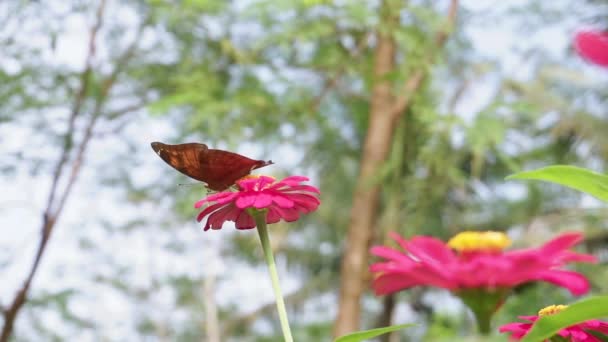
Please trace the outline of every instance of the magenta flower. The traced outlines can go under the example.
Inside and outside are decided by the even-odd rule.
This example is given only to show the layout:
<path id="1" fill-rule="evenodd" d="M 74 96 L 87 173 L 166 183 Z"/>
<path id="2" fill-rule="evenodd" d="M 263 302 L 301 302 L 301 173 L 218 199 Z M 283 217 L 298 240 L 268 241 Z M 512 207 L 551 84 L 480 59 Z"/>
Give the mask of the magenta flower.
<path id="1" fill-rule="evenodd" d="M 267 211 L 266 218 L 266 223 L 275 223 L 282 219 L 288 222 L 297 221 L 301 213 L 308 213 L 316 210 L 320 202 L 317 196 L 320 192 L 316 187 L 300 184 L 309 179 L 301 176 L 291 176 L 279 181 L 267 176 L 249 176 L 236 182 L 239 191 L 227 191 L 213 194 L 195 203 L 195 207 L 199 208 L 204 205 L 209 204 L 198 216 L 196 220 L 200 221 L 207 216 L 207 221 L 204 227 L 205 231 L 209 229 L 220 229 L 225 221 L 234 221 L 237 229 L 250 229 L 255 227 L 255 221 L 248 211 L 254 209 Z"/>
<path id="2" fill-rule="evenodd" d="M 559 268 L 569 262 L 593 262 L 597 259 L 590 255 L 576 253 L 566 250 L 582 240 L 581 233 L 567 233 L 555 238 L 539 248 L 502 252 L 511 242 L 505 234 L 497 232 L 464 232 L 455 236 L 446 244 L 432 237 L 420 236 L 407 240 L 394 233 L 390 234 L 398 243 L 403 251 L 384 246 L 372 247 L 371 253 L 386 260 L 370 265 L 370 271 L 374 274 L 373 287 L 377 295 L 389 294 L 416 286 L 433 286 L 450 290 L 462 300 L 472 311 L 476 319 L 479 330 L 482 334 L 490 334 L 491 318 L 510 294 L 513 287 L 533 281 L 545 281 L 569 289 L 574 295 L 581 295 L 589 291 L 589 284 L 584 275 Z"/>
<path id="3" fill-rule="evenodd" d="M 575 48 L 580 56 L 593 63 L 601 66 L 608 67 L 608 31 L 590 30 L 584 30 L 578 32 L 575 37 Z"/>
<path id="4" fill-rule="evenodd" d="M 565 341 L 576 342 L 600 342 L 602 341 L 595 336 L 589 333 L 589 331 L 596 332 L 601 334 L 608 335 L 608 323 L 600 320 L 589 320 L 582 323 L 577 324 L 560 330 L 557 335 L 561 336 Z M 553 305 L 541 310 L 540 311 L 538 316 L 518 316 L 519 319 L 527 321 L 526 323 L 518 322 L 509 323 L 500 327 L 499 330 L 502 333 L 511 333 L 510 340 L 517 341 L 523 338 L 528 332 L 539 318 L 546 315 L 554 314 L 567 308 L 565 305 Z"/>
<path id="5" fill-rule="evenodd" d="M 237 191 L 225 191 L 208 196 L 195 204 L 196 209 L 207 205 L 198 215 L 197 220 L 201 221 L 206 217 L 207 221 L 204 227 L 205 231 L 209 229 L 220 229 L 225 221 L 233 221 L 237 229 L 250 229 L 256 227 L 259 235 L 265 259 L 269 269 L 273 290 L 275 294 L 277 309 L 283 335 L 285 341 L 293 341 L 286 310 L 280 287 L 280 283 L 267 228 L 267 223 L 276 223 L 282 219 L 289 222 L 299 219 L 301 213 L 308 213 L 317 209 L 320 203 L 318 196 L 320 192 L 316 187 L 301 184 L 309 179 L 301 176 L 291 176 L 279 181 L 267 176 L 248 176 L 236 181 Z"/>
<path id="6" fill-rule="evenodd" d="M 565 264 L 571 262 L 593 262 L 597 260 L 591 255 L 575 253 L 567 249 L 580 242 L 583 237 L 581 233 L 569 233 L 563 234 L 539 248 L 502 252 L 498 246 L 493 245 L 467 247 L 468 240 L 460 243 L 460 247 L 451 246 L 461 250 L 456 252 L 443 242 L 432 237 L 422 236 L 415 237 L 408 241 L 393 232 L 391 237 L 396 240 L 404 251 L 384 246 L 372 247 L 371 253 L 387 260 L 373 264 L 369 270 L 375 274 L 373 287 L 377 295 L 387 294 L 417 286 L 433 286 L 455 291 L 480 288 L 484 289 L 511 288 L 532 281 L 544 281 L 566 288 L 576 295 L 581 295 L 589 291 L 589 284 L 584 276 L 576 272 L 560 269 Z M 459 242 L 457 236 L 449 242 Z"/>

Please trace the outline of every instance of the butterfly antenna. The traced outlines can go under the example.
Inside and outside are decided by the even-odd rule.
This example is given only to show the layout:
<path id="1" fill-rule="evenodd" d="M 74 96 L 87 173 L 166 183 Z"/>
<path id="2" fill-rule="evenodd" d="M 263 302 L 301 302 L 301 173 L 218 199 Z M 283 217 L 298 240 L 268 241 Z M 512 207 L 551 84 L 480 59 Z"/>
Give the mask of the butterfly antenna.
<path id="1" fill-rule="evenodd" d="M 178 186 L 193 186 L 198 185 L 198 183 L 178 183 Z"/>
<path id="2" fill-rule="evenodd" d="M 209 195 L 217 193 L 219 191 L 212 190 L 208 188 L 208 187 L 203 184 L 203 188 L 205 189 L 207 194 Z M 178 183 L 178 186 L 195 186 L 200 185 L 200 183 Z"/>

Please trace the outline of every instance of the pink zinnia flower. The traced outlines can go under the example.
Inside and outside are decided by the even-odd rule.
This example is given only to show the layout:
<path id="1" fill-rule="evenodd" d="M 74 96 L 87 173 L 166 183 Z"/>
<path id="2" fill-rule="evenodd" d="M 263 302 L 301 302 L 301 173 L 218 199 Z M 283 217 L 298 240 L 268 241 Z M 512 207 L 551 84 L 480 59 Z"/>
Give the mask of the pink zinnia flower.
<path id="1" fill-rule="evenodd" d="M 320 202 L 316 195 L 320 193 L 318 189 L 312 186 L 300 184 L 309 179 L 301 176 L 291 176 L 279 181 L 267 176 L 249 176 L 236 182 L 239 191 L 227 191 L 213 194 L 195 203 L 195 207 L 199 208 L 204 205 L 209 204 L 197 217 L 198 222 L 207 217 L 204 230 L 213 229 L 220 229 L 225 221 L 234 221 L 237 229 L 250 229 L 255 227 L 255 221 L 248 211 L 252 209 L 267 211 L 266 218 L 266 223 L 275 223 L 282 219 L 288 222 L 298 220 L 301 213 L 308 213 L 316 210 Z"/>
<path id="2" fill-rule="evenodd" d="M 567 341 L 576 342 L 601 342 L 601 340 L 589 333 L 589 331 L 597 332 L 608 336 L 608 323 L 600 320 L 589 320 L 582 323 L 577 324 L 560 330 L 557 334 Z M 529 322 L 526 323 L 518 322 L 509 323 L 498 328 L 501 333 L 507 332 L 511 334 L 510 339 L 514 341 L 522 339 L 532 327 L 535 321 L 537 321 L 540 317 L 560 312 L 568 307 L 564 305 L 553 305 L 539 311 L 539 316 L 519 316 L 518 318 Z"/>
<path id="3" fill-rule="evenodd" d="M 584 30 L 577 33 L 575 37 L 575 48 L 579 55 L 593 63 L 601 66 L 608 67 L 608 31 L 598 31 Z"/>
<path id="4" fill-rule="evenodd" d="M 479 289 L 488 292 L 507 289 L 533 281 L 544 281 L 566 288 L 576 295 L 581 295 L 589 291 L 589 284 L 586 278 L 577 272 L 560 269 L 564 264 L 571 262 L 593 262 L 597 260 L 591 255 L 574 253 L 568 249 L 582 240 L 583 236 L 579 233 L 567 233 L 559 236 L 539 248 L 518 250 L 505 252 L 501 250 L 510 243 L 505 234 L 496 232 L 465 232 L 456 236 L 447 244 L 433 237 L 419 236 L 406 240 L 395 233 L 391 234 L 404 251 L 384 246 L 372 247 L 371 253 L 387 260 L 371 265 L 370 271 L 374 273 L 373 287 L 377 295 L 387 294 L 417 286 L 433 286 L 463 293 L 469 290 Z"/>

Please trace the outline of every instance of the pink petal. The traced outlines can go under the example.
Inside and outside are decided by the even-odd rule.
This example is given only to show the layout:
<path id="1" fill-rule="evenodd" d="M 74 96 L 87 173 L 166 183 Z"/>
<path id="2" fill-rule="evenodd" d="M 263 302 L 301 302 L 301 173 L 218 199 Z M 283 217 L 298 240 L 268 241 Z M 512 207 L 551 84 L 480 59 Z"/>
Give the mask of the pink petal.
<path id="1" fill-rule="evenodd" d="M 535 255 L 531 253 L 521 254 L 518 255 L 514 253 L 506 253 L 493 256 L 495 260 L 492 262 L 488 261 L 486 271 L 494 276 L 497 280 L 497 285 L 510 286 L 516 286 L 536 278 L 537 273 L 548 269 L 551 267 L 551 263 L 547 263 L 540 255 Z M 492 258 L 490 255 L 488 258 Z"/>
<path id="2" fill-rule="evenodd" d="M 295 186 L 290 186 L 292 187 L 281 189 L 283 188 L 279 188 L 275 189 L 283 192 L 309 192 L 313 193 L 320 194 L 320 190 L 317 188 L 313 186 L 307 185 L 297 185 Z"/>
<path id="3" fill-rule="evenodd" d="M 562 234 L 546 243 L 540 248 L 544 254 L 552 254 L 568 249 L 573 246 L 580 242 L 584 237 L 582 233 L 576 232 Z"/>
<path id="4" fill-rule="evenodd" d="M 309 178 L 308 177 L 300 176 L 289 176 L 285 178 L 276 183 L 279 184 L 285 184 L 291 186 L 296 186 L 300 184 L 298 183 L 304 182 L 309 180 Z"/>
<path id="5" fill-rule="evenodd" d="M 587 254 L 577 253 L 570 251 L 564 251 L 561 256 L 561 261 L 565 263 L 568 262 L 578 262 L 597 263 L 598 261 L 597 257 Z"/>
<path id="6" fill-rule="evenodd" d="M 195 208 L 199 208 L 200 207 L 204 204 L 208 202 L 226 203 L 231 201 L 236 197 L 238 193 L 234 192 L 223 192 L 215 194 L 205 197 L 204 199 L 200 200 L 195 203 Z"/>
<path id="7" fill-rule="evenodd" d="M 246 192 L 248 193 L 243 193 L 236 199 L 235 203 L 238 208 L 243 209 L 252 207 L 256 200 L 257 194 L 254 192 Z"/>
<path id="8" fill-rule="evenodd" d="M 265 176 L 261 176 L 256 180 L 258 180 L 257 187 L 259 189 L 263 189 L 269 186 L 270 185 L 275 183 L 275 179 L 271 177 Z"/>
<path id="9" fill-rule="evenodd" d="M 235 207 L 235 206 L 231 204 L 220 209 L 209 215 L 207 219 L 207 222 L 204 229 L 205 231 L 210 228 L 214 229 L 218 229 L 222 227 L 223 223 L 227 221 L 233 221 L 237 217 L 239 213 L 239 209 Z"/>
<path id="10" fill-rule="evenodd" d="M 273 201 L 273 197 L 270 195 L 266 193 L 262 192 L 260 192 L 255 198 L 253 205 L 254 208 L 260 209 L 265 208 L 271 205 Z"/>
<path id="11" fill-rule="evenodd" d="M 278 212 L 274 206 L 272 206 L 268 208 L 269 210 L 266 217 L 266 222 L 269 224 L 271 224 L 279 222 L 281 218 L 280 214 Z"/>
<path id="12" fill-rule="evenodd" d="M 379 263 L 379 265 L 372 265 L 369 270 L 379 269 L 383 269 L 382 274 L 394 274 L 400 277 L 405 277 L 410 279 L 416 283 L 421 285 L 434 286 L 449 289 L 453 289 L 459 286 L 458 282 L 450 276 L 449 272 L 436 272 L 438 271 L 423 264 L 418 263 L 408 264 L 399 264 L 392 262 L 387 263 Z"/>
<path id="13" fill-rule="evenodd" d="M 319 198 L 313 195 L 306 193 L 295 193 L 283 192 L 282 195 L 296 202 L 306 203 L 310 203 L 316 205 L 320 204 L 320 202 Z"/>
<path id="14" fill-rule="evenodd" d="M 459 282 L 464 287 L 484 287 L 507 286 L 513 286 L 513 277 L 517 275 L 517 269 L 508 261 L 498 255 L 480 254 L 467 261 L 461 261 L 453 265 L 452 272 L 456 274 Z"/>
<path id="15" fill-rule="evenodd" d="M 455 256 L 451 249 L 444 243 L 438 239 L 430 237 L 421 236 L 421 237 L 413 237 L 407 245 L 407 250 L 418 258 L 424 261 L 428 260 L 433 261 L 448 263 L 454 261 Z"/>
<path id="16" fill-rule="evenodd" d="M 509 332 L 511 333 L 511 338 L 514 339 L 521 339 L 528 332 L 532 325 L 529 323 L 520 323 L 514 322 L 516 323 L 511 323 L 504 325 L 499 328 L 500 333 Z"/>
<path id="17" fill-rule="evenodd" d="M 316 210 L 320 203 L 319 199 L 313 196 L 306 194 L 291 194 L 287 197 L 294 202 L 298 207 L 302 208 L 304 212 L 310 212 Z"/>
<path id="18" fill-rule="evenodd" d="M 222 207 L 226 206 L 226 204 L 219 203 L 209 206 L 199 213 L 197 217 L 197 221 L 200 222 L 204 217 L 213 212 L 217 210 Z"/>
<path id="19" fill-rule="evenodd" d="M 456 271 L 449 266 L 453 265 L 457 265 L 455 255 L 447 247 L 444 243 L 437 239 L 431 237 L 421 236 L 415 237 L 410 241 L 405 240 L 396 233 L 392 232 L 388 234 L 394 239 L 410 254 L 423 264 L 426 269 L 444 277 L 450 277 L 450 275 L 457 277 Z M 434 259 L 434 253 L 441 258 L 451 256 L 454 260 L 440 260 Z"/>
<path id="20" fill-rule="evenodd" d="M 382 274 L 373 280 L 372 286 L 376 295 L 382 295 L 389 294 L 413 287 L 419 285 L 425 285 L 416 283 L 410 278 L 399 276 L 392 274 Z"/>
<path id="21" fill-rule="evenodd" d="M 292 208 L 294 205 L 294 201 L 290 199 L 286 196 L 281 194 L 273 194 L 272 199 L 273 202 L 280 207 L 285 208 Z"/>
<path id="22" fill-rule="evenodd" d="M 239 192 L 236 193 L 255 191 L 256 186 L 259 184 L 259 179 L 253 178 L 246 178 L 244 179 L 238 180 L 236 183 L 239 188 Z"/>
<path id="23" fill-rule="evenodd" d="M 237 229 L 251 229 L 255 227 L 255 222 L 251 216 L 244 210 L 243 209 L 235 219 L 235 225 Z"/>
<path id="24" fill-rule="evenodd" d="M 370 249 L 370 253 L 377 256 L 381 257 L 401 263 L 406 264 L 410 264 L 414 262 L 413 260 L 406 255 L 392 248 L 384 246 L 375 246 Z"/>
<path id="25" fill-rule="evenodd" d="M 297 210 L 298 212 L 305 213 L 309 213 L 317 209 L 318 207 L 318 205 L 312 205 L 309 203 L 305 203 L 307 204 L 303 205 L 300 203 L 295 203 L 295 207 L 293 209 Z"/>
<path id="26" fill-rule="evenodd" d="M 564 329 L 560 330 L 558 334 L 563 337 L 569 337 L 569 340 L 576 342 L 603 342 L 592 335 L 583 330 L 579 325 L 573 325 L 575 326 L 568 327 Z"/>
<path id="27" fill-rule="evenodd" d="M 608 32 L 594 31 L 581 31 L 576 34 L 575 39 L 575 47 L 579 55 L 593 63 L 602 66 L 608 66 Z"/>
<path id="28" fill-rule="evenodd" d="M 608 323 L 598 320 L 590 320 L 580 324 L 583 328 L 600 332 L 601 333 L 608 335 Z"/>
<path id="29" fill-rule="evenodd" d="M 548 270 L 546 271 L 541 271 L 537 274 L 536 279 L 546 281 L 555 285 L 560 286 L 566 288 L 574 295 L 582 295 L 588 292 L 590 287 L 588 280 L 584 276 L 579 273 L 571 271 L 561 270 Z"/>
<path id="30" fill-rule="evenodd" d="M 209 201 L 208 198 L 204 198 L 196 202 L 195 203 L 194 207 L 197 208 L 199 208 Z"/>
<path id="31" fill-rule="evenodd" d="M 287 208 L 283 208 L 276 206 L 272 208 L 286 221 L 291 222 L 295 221 L 299 218 L 299 214 L 297 210 Z"/>
<path id="32" fill-rule="evenodd" d="M 517 333 L 521 332 L 524 334 L 529 330 L 532 325 L 533 324 L 527 323 L 513 322 L 504 325 L 499 328 L 499 332 L 517 332 Z"/>
<path id="33" fill-rule="evenodd" d="M 389 237 L 393 238 L 404 250 L 408 249 L 406 247 L 408 243 L 405 239 L 401 237 L 398 233 L 392 231 L 388 233 Z"/>
<path id="34" fill-rule="evenodd" d="M 456 288 L 457 284 L 450 281 L 423 267 L 416 267 L 411 269 L 408 271 L 393 271 L 382 273 L 374 280 L 373 285 L 376 293 L 387 294 L 416 286 L 433 286 L 451 290 Z"/>
<path id="35" fill-rule="evenodd" d="M 370 272 L 375 273 L 382 273 L 380 274 L 390 273 L 394 272 L 403 274 L 409 272 L 419 265 L 414 263 L 406 264 L 402 264 L 391 261 L 387 262 L 381 262 L 375 263 L 369 266 Z"/>

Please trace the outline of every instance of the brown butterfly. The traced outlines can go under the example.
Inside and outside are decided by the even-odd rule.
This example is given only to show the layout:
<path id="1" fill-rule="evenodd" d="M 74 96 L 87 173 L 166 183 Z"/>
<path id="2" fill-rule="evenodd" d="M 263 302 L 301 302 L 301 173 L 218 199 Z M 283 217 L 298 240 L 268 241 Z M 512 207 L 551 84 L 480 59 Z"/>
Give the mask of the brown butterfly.
<path id="1" fill-rule="evenodd" d="M 158 142 L 152 142 L 151 145 L 153 150 L 168 164 L 180 172 L 192 178 L 206 183 L 211 190 L 220 191 L 224 190 L 231 186 L 239 179 L 249 174 L 253 170 L 272 164 L 272 161 L 254 160 L 236 153 L 215 149 L 209 149 L 206 144 L 194 143 L 190 143 L 171 145 Z"/>

